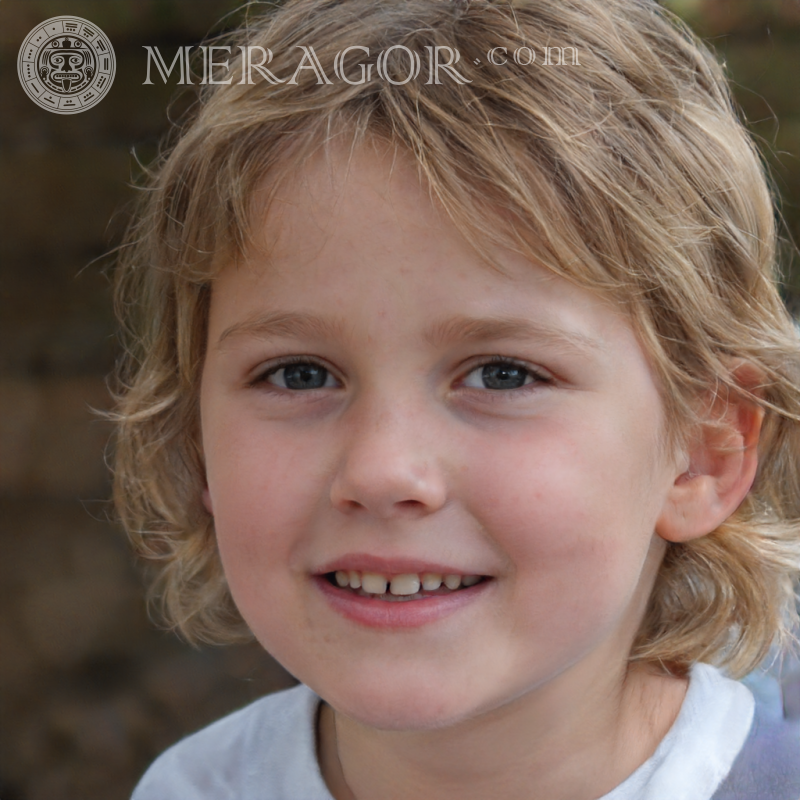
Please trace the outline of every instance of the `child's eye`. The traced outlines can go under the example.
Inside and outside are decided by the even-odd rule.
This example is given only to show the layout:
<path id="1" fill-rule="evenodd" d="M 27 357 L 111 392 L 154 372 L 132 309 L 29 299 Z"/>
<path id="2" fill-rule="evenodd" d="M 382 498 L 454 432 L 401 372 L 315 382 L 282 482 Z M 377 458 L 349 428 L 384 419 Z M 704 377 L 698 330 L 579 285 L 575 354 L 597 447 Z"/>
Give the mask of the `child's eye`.
<path id="1" fill-rule="evenodd" d="M 254 383 L 267 383 L 283 389 L 294 390 L 307 390 L 334 387 L 338 385 L 332 374 L 323 365 L 310 361 L 297 361 L 289 363 L 284 363 L 272 367 L 258 377 Z"/>
<path id="2" fill-rule="evenodd" d="M 529 367 L 508 359 L 497 359 L 476 368 L 468 373 L 462 384 L 464 387 L 495 390 L 506 390 L 522 388 L 523 386 L 535 383 L 551 383 L 553 379 Z"/>

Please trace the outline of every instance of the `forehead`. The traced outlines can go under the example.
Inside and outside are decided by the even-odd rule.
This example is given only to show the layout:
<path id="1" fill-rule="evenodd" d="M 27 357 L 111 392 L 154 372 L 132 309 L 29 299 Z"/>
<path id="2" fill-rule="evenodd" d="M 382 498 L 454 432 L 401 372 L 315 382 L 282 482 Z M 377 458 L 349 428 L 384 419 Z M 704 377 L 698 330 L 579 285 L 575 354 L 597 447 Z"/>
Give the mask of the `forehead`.
<path id="1" fill-rule="evenodd" d="M 477 253 L 425 181 L 417 161 L 402 148 L 378 139 L 358 146 L 330 143 L 274 181 L 267 177 L 255 194 L 250 229 L 250 246 L 245 253 L 244 264 L 273 267 L 272 277 L 280 277 L 290 264 L 293 271 L 317 268 L 320 279 L 335 273 L 328 252 L 354 260 L 360 258 L 379 259 L 391 255 L 398 279 L 423 255 L 430 265 L 460 269 L 465 273 L 481 269 L 486 276 L 501 274 L 509 280 L 534 277 L 542 283 L 555 280 L 556 275 L 505 247 L 488 245 L 483 255 Z M 498 232 L 504 224 L 504 212 L 486 206 L 486 216 Z M 434 273 L 444 275 L 442 267 Z"/>
<path id="2" fill-rule="evenodd" d="M 415 162 L 408 154 L 387 145 L 356 149 L 332 148 L 319 152 L 274 189 L 265 181 L 260 211 L 254 216 L 252 245 L 241 262 L 223 269 L 214 286 L 209 340 L 219 345 L 241 336 L 313 336 L 320 339 L 348 336 L 365 341 L 391 332 L 394 343 L 412 338 L 434 349 L 455 341 L 474 343 L 489 340 L 524 338 L 588 356 L 620 347 L 638 362 L 644 358 L 626 316 L 609 302 L 510 250 L 493 247 L 491 264 L 478 255 L 419 178 Z"/>
<path id="3" fill-rule="evenodd" d="M 370 230 L 371 236 L 352 242 L 353 249 L 389 250 L 402 239 L 410 241 L 430 224 L 441 228 L 447 224 L 447 214 L 441 206 L 426 190 L 418 174 L 417 163 L 401 149 L 377 140 L 357 147 L 329 143 L 284 176 L 272 187 L 268 176 L 256 197 L 253 234 L 253 242 L 261 251 L 277 261 L 290 250 L 293 261 L 305 254 L 313 258 L 317 249 L 329 243 L 339 246 L 343 236 L 357 226 Z M 422 206 L 426 210 L 423 218 L 417 212 Z"/>

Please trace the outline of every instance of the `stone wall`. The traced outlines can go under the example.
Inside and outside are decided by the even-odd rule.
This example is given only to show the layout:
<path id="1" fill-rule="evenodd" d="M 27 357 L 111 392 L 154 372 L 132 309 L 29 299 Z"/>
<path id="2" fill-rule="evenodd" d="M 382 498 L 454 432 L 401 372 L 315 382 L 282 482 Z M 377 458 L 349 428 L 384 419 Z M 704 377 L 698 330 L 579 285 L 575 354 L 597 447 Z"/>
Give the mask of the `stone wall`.
<path id="1" fill-rule="evenodd" d="M 4 0 L 0 4 L 0 181 L 0 539 L 0 797 L 4 800 L 122 800 L 154 756 L 182 735 L 265 692 L 291 684 L 292 679 L 256 646 L 193 650 L 149 623 L 143 601 L 142 577 L 133 564 L 124 535 L 107 521 L 109 486 L 103 455 L 109 429 L 91 410 L 109 407 L 105 380 L 116 354 L 108 275 L 111 260 L 103 255 L 120 241 L 133 191 L 128 184 L 137 171 L 130 148 L 148 161 L 168 123 L 168 106 L 176 84 L 143 86 L 146 43 L 171 54 L 177 46 L 198 43 L 238 3 L 227 0 Z M 676 0 L 675 4 L 727 57 L 742 107 L 761 138 L 785 200 L 783 209 L 796 238 L 800 233 L 800 17 L 797 1 Z M 112 91 L 96 108 L 77 116 L 58 116 L 39 109 L 21 92 L 16 73 L 17 50 L 30 29 L 46 18 L 63 13 L 85 17 L 102 27 L 115 46 L 119 70 Z M 797 294 L 795 277 L 786 292 Z"/>

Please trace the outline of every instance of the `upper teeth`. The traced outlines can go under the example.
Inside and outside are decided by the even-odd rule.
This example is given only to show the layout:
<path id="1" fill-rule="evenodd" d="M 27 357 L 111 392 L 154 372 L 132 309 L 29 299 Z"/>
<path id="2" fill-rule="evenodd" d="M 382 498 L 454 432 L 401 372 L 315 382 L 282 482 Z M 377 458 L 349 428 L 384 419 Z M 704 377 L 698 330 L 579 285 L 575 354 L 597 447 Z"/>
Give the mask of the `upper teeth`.
<path id="1" fill-rule="evenodd" d="M 411 574 L 401 574 L 389 577 L 377 573 L 339 570 L 335 572 L 336 583 L 343 588 L 348 586 L 353 589 L 360 589 L 369 594 L 385 594 L 388 590 L 392 595 L 405 596 L 416 594 L 421 588 L 427 591 L 434 591 L 440 588 L 443 583 L 449 590 L 456 590 L 462 586 L 467 587 L 477 584 L 481 579 L 479 575 L 466 575 L 433 573 Z"/>

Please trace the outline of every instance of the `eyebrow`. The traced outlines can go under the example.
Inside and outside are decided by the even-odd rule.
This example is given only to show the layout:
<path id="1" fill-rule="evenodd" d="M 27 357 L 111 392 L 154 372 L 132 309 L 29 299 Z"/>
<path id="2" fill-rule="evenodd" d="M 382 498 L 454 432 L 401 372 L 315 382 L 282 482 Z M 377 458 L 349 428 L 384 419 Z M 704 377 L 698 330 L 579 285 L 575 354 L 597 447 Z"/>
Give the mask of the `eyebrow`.
<path id="1" fill-rule="evenodd" d="M 541 321 L 522 318 L 499 316 L 472 317 L 465 315 L 458 315 L 449 319 L 438 322 L 424 332 L 423 339 L 430 347 L 438 348 L 454 342 L 472 342 L 476 341 L 519 338 L 540 341 L 561 349 L 581 355 L 594 353 L 602 349 L 602 342 L 578 331 L 553 327 Z M 234 337 L 246 335 L 262 338 L 274 337 L 332 339 L 342 337 L 345 331 L 345 321 L 296 312 L 279 312 L 248 318 L 229 327 L 219 336 L 217 347 L 221 347 L 224 341 Z"/>
<path id="2" fill-rule="evenodd" d="M 542 321 L 525 318 L 488 316 L 478 318 L 460 315 L 433 325 L 425 334 L 425 341 L 435 348 L 454 341 L 467 342 L 485 340 L 520 338 L 541 341 L 583 355 L 603 349 L 601 342 L 581 332 L 554 327 Z"/>
<path id="3" fill-rule="evenodd" d="M 260 338 L 283 337 L 333 338 L 341 336 L 344 330 L 343 321 L 323 318 L 304 313 L 288 312 L 280 312 L 248 318 L 229 327 L 220 336 L 216 345 L 220 347 L 226 339 L 236 336 L 248 335 Z"/>

